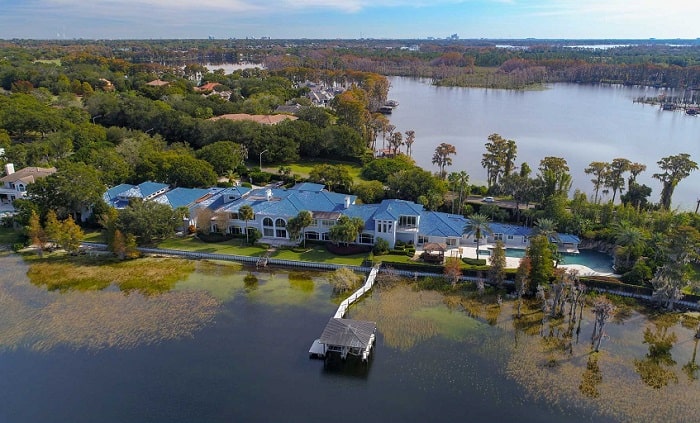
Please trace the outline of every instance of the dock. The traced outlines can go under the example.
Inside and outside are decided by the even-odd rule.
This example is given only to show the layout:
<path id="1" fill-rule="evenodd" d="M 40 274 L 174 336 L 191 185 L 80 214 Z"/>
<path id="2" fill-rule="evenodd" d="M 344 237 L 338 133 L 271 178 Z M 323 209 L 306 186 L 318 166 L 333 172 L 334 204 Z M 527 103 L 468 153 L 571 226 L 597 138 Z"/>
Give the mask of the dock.
<path id="1" fill-rule="evenodd" d="M 314 341 L 309 351 L 310 358 L 327 358 L 329 352 L 337 352 L 344 361 L 348 355 L 358 356 L 364 363 L 367 363 L 376 340 L 376 322 L 345 319 L 344 317 L 349 307 L 373 287 L 380 265 L 376 265 L 371 270 L 364 285 L 354 292 L 340 304 L 335 314 L 329 321 L 320 338 Z"/>

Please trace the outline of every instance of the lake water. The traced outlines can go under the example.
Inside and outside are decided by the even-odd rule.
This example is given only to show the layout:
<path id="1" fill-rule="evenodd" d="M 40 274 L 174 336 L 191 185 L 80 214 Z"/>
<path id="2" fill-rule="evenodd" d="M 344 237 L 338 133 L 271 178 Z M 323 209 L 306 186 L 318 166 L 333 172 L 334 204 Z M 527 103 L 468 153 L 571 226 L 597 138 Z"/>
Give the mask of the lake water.
<path id="1" fill-rule="evenodd" d="M 137 292 L 123 293 L 114 288 L 90 292 L 49 292 L 28 282 L 26 265 L 19 256 L 0 254 L 0 421 L 9 423 L 96 422 L 293 422 L 358 421 L 376 422 L 477 421 L 558 422 L 657 421 L 693 421 L 700 396 L 700 381 L 687 378 L 682 369 L 697 348 L 690 323 L 686 328 L 676 321 L 663 326 L 678 336 L 670 353 L 673 364 L 660 365 L 645 359 L 649 349 L 640 335 L 646 326 L 658 332 L 660 325 L 635 312 L 609 323 L 602 353 L 591 363 L 590 344 L 591 317 L 585 312 L 579 340 L 560 336 L 561 326 L 541 326 L 536 309 L 525 308 L 526 319 L 514 321 L 508 301 L 500 309 L 492 298 L 483 302 L 460 302 L 437 293 L 406 288 L 378 289 L 350 311 L 350 317 L 378 322 L 378 338 L 373 358 L 367 367 L 358 365 L 325 368 L 322 361 L 308 359 L 308 350 L 338 306 L 324 274 L 272 270 L 256 272 L 198 263 L 196 271 L 169 292 L 145 297 Z M 666 385 L 654 390 L 640 376 L 634 366 L 638 362 L 641 369 L 661 370 Z M 559 349 L 557 342 L 573 343 L 573 347 Z M 258 282 L 246 283 L 244 277 L 253 275 Z"/>
<path id="2" fill-rule="evenodd" d="M 521 91 L 468 88 L 434 87 L 424 80 L 391 76 L 389 97 L 400 102 L 389 118 L 398 131 L 414 130 L 416 134 L 412 155 L 419 165 L 427 169 L 438 170 L 430 161 L 436 146 L 443 142 L 456 146 L 457 153 L 448 171 L 466 170 L 470 175 L 472 183 L 485 183 L 487 172 L 480 166 L 488 136 L 493 133 L 516 141 L 518 147 L 517 166 L 525 160 L 535 173 L 540 160 L 548 155 L 567 159 L 573 179 L 572 191 L 577 188 L 592 195 L 591 177 L 583 172 L 592 161 L 609 161 L 620 156 L 647 165 L 647 170 L 638 177 L 638 181 L 653 188 L 650 201 L 659 202 L 661 184 L 651 176 L 659 171 L 656 162 L 663 157 L 687 152 L 695 162 L 700 162 L 700 117 L 687 115 L 681 112 L 662 111 L 659 107 L 633 102 L 639 96 L 654 97 L 663 91 L 652 88 L 599 85 L 554 84 L 541 91 Z M 696 171 L 678 185 L 673 196 L 673 207 L 694 210 L 700 195 L 700 171 Z"/>

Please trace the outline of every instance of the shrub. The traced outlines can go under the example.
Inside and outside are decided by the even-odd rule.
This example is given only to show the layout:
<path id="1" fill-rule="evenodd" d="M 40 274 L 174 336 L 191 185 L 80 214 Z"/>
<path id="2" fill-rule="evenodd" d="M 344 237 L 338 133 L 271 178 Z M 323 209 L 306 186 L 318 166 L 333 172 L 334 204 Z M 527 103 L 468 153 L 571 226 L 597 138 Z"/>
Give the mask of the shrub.
<path id="1" fill-rule="evenodd" d="M 485 266 L 486 264 L 486 260 L 484 259 L 478 259 L 470 258 L 464 257 L 466 258 L 462 258 L 462 260 L 465 264 L 475 266 Z"/>
<path id="2" fill-rule="evenodd" d="M 375 244 L 373 248 L 373 253 L 376 255 L 381 255 L 386 254 L 389 250 L 389 245 L 388 241 L 382 238 L 377 238 Z"/>

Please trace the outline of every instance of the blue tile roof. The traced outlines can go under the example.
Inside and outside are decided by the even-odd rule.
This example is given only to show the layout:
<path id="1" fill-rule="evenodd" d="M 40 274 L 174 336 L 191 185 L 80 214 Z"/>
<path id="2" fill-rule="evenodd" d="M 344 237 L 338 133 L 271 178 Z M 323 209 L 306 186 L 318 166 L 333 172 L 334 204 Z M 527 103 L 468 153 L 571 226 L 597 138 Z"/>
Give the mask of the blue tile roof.
<path id="1" fill-rule="evenodd" d="M 134 185 L 126 184 L 120 184 L 120 185 L 113 187 L 109 189 L 103 194 L 103 198 L 106 203 L 111 205 L 117 201 L 117 197 L 121 194 L 129 190 L 134 188 Z"/>
<path id="2" fill-rule="evenodd" d="M 359 205 L 352 205 L 347 209 L 342 211 L 342 215 L 343 214 L 351 218 L 356 217 L 363 219 L 364 223 L 365 230 L 373 231 L 375 226 L 374 216 L 379 207 L 379 204 L 361 204 Z"/>
<path id="3" fill-rule="evenodd" d="M 306 210 L 314 212 L 339 212 L 345 209 L 345 200 L 348 196 L 351 204 L 355 201 L 356 196 L 336 193 L 320 190 L 306 190 L 269 188 L 253 189 L 240 199 L 223 206 L 222 211 L 236 211 L 246 204 L 252 207 L 256 215 L 267 216 L 294 217 L 301 211 Z M 272 195 L 268 201 L 267 195 L 268 189 Z"/>
<path id="4" fill-rule="evenodd" d="M 291 188 L 292 190 L 305 191 L 320 191 L 324 190 L 325 186 L 325 185 L 313 183 L 303 182 L 305 183 L 299 183 L 295 185 L 295 186 Z"/>
<path id="5" fill-rule="evenodd" d="M 426 211 L 421 214 L 419 225 L 419 234 L 427 236 L 450 237 L 461 237 L 463 232 L 464 227 L 468 221 L 463 216 L 439 212 Z"/>
<path id="6" fill-rule="evenodd" d="M 521 236 L 531 236 L 533 233 L 533 228 L 509 224 L 498 223 L 496 222 L 491 222 L 489 225 L 493 233 L 497 233 L 506 235 Z"/>
<path id="7" fill-rule="evenodd" d="M 209 189 L 202 189 L 184 188 L 178 187 L 163 194 L 155 198 L 154 201 L 168 205 L 172 208 L 183 207 L 188 206 L 195 201 L 209 193 Z"/>
<path id="8" fill-rule="evenodd" d="M 419 216 L 423 210 L 423 206 L 409 201 L 403 200 L 390 199 L 388 200 L 384 200 L 380 203 L 379 207 L 374 216 L 374 219 L 387 220 L 397 220 L 401 216 Z"/>
<path id="9" fill-rule="evenodd" d="M 147 181 L 137 185 L 140 190 L 142 197 L 143 198 L 147 197 L 163 189 L 166 189 L 170 186 L 167 184 L 159 183 Z"/>

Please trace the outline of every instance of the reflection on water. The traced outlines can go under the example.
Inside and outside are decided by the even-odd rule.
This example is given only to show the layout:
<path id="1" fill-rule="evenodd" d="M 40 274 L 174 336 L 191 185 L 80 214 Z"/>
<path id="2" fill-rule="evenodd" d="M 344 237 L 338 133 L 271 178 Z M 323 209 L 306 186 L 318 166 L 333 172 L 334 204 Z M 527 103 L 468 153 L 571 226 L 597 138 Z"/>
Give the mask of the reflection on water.
<path id="1" fill-rule="evenodd" d="M 324 273 L 245 268 L 196 261 L 193 271 L 168 292 L 146 296 L 135 290 L 126 294 L 113 287 L 102 290 L 53 292 L 31 284 L 26 277 L 27 266 L 17 254 L 0 256 L 0 399 L 0 421 L 44 422 L 59 421 L 133 421 L 176 422 L 199 421 L 326 421 L 330 415 L 339 421 L 357 421 L 357 414 L 337 414 L 349 404 L 363 403 L 371 421 L 495 421 L 543 422 L 624 421 L 694 421 L 700 394 L 695 333 L 699 318 L 690 315 L 651 317 L 629 306 L 608 322 L 601 352 L 592 354 L 590 345 L 593 317 L 588 306 L 571 314 L 567 304 L 561 317 L 544 317 L 537 301 L 525 301 L 520 319 L 515 318 L 514 304 L 506 300 L 499 306 L 494 295 L 481 297 L 419 290 L 411 286 L 379 287 L 350 309 L 348 317 L 378 322 L 378 339 L 370 365 L 348 362 L 324 366 L 322 361 L 308 359 L 308 349 L 337 307 Z"/>

